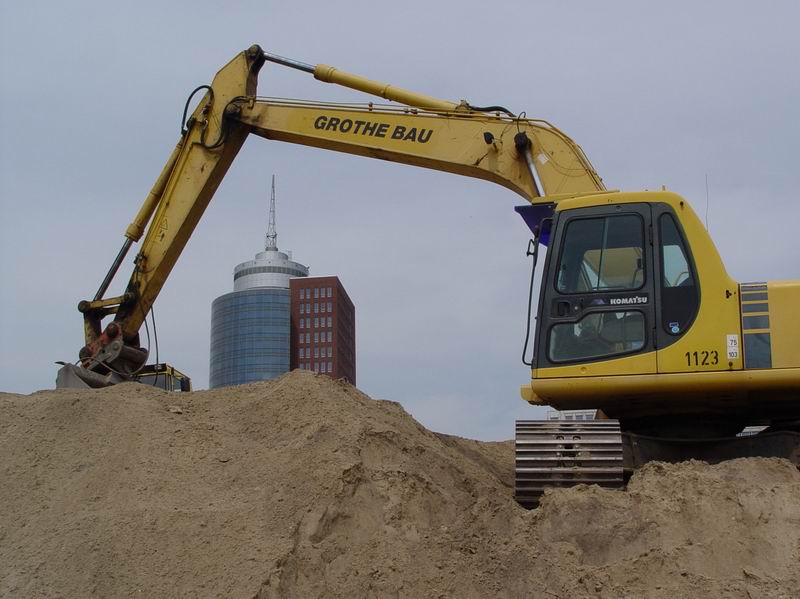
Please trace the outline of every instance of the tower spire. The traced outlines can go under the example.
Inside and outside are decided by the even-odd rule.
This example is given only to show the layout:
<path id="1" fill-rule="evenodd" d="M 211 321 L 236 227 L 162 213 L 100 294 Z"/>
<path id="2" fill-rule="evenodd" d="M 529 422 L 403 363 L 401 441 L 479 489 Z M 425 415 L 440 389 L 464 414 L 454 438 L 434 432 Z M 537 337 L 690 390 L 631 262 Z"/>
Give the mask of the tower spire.
<path id="1" fill-rule="evenodd" d="M 272 178 L 271 197 L 269 211 L 269 218 L 268 227 L 266 235 L 265 250 L 268 251 L 277 251 L 276 212 L 275 176 L 273 173 Z"/>

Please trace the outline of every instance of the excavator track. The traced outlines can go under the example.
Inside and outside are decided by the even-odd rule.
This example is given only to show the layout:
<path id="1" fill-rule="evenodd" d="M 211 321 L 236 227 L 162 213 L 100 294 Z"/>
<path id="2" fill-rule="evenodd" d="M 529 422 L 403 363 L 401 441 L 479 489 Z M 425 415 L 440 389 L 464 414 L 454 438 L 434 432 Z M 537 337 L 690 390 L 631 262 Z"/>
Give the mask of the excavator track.
<path id="1" fill-rule="evenodd" d="M 608 488 L 620 488 L 624 486 L 623 471 L 623 447 L 620 426 L 618 420 L 568 421 L 542 421 L 522 420 L 516 422 L 515 456 L 515 498 L 520 505 L 527 508 L 536 508 L 546 488 L 575 486 L 581 484 L 595 484 Z"/>

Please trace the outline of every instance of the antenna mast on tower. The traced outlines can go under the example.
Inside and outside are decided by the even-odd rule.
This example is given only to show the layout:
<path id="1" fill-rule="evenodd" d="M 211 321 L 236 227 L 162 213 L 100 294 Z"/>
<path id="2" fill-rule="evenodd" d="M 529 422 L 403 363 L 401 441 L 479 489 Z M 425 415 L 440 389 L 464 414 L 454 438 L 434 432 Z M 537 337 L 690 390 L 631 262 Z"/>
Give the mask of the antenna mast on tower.
<path id="1" fill-rule="evenodd" d="M 273 173 L 272 180 L 271 195 L 269 213 L 269 219 L 265 245 L 266 251 L 277 251 L 276 213 L 275 175 Z"/>

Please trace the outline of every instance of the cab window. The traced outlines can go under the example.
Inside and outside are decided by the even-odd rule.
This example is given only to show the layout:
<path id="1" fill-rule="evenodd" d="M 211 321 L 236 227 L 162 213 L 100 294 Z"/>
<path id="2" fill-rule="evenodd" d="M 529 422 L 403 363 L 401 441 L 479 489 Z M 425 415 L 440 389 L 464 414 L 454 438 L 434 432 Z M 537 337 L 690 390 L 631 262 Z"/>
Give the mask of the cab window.
<path id="1" fill-rule="evenodd" d="M 576 361 L 635 352 L 643 348 L 646 342 L 645 329 L 645 319 L 643 313 L 638 311 L 602 311 L 588 314 L 576 322 L 556 324 L 551 328 L 548 346 L 549 358 L 551 362 Z"/>
<path id="2" fill-rule="evenodd" d="M 644 284 L 645 279 L 644 264 L 644 227 L 642 217 L 633 214 L 571 220 L 567 226 L 558 268 L 557 289 L 560 293 L 589 293 L 640 289 Z"/>
<path id="3" fill-rule="evenodd" d="M 659 217 L 661 275 L 660 276 L 661 296 L 661 326 L 669 335 L 682 335 L 688 328 L 697 313 L 699 301 L 695 278 L 686 247 L 673 216 L 666 212 Z"/>

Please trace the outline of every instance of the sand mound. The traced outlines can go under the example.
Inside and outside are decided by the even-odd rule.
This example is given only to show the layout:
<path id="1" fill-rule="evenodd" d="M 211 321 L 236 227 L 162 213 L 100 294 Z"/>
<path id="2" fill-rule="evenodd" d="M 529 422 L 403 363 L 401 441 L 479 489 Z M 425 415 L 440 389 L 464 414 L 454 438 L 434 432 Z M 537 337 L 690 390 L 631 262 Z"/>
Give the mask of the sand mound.
<path id="1" fill-rule="evenodd" d="M 179 396 L 132 384 L 101 391 L 46 391 L 27 396 L 0 394 L 0 596 L 49 597 L 87 596 L 312 598 L 317 597 L 618 597 L 623 596 L 796 597 L 800 592 L 800 473 L 786 461 L 761 459 L 738 460 L 714 467 L 696 461 L 678 465 L 652 464 L 635 475 L 625 492 L 586 487 L 549 493 L 538 510 L 527 512 L 512 501 L 512 443 L 484 443 L 430 433 L 394 402 L 372 400 L 350 386 L 298 370 L 275 381 Z"/>

